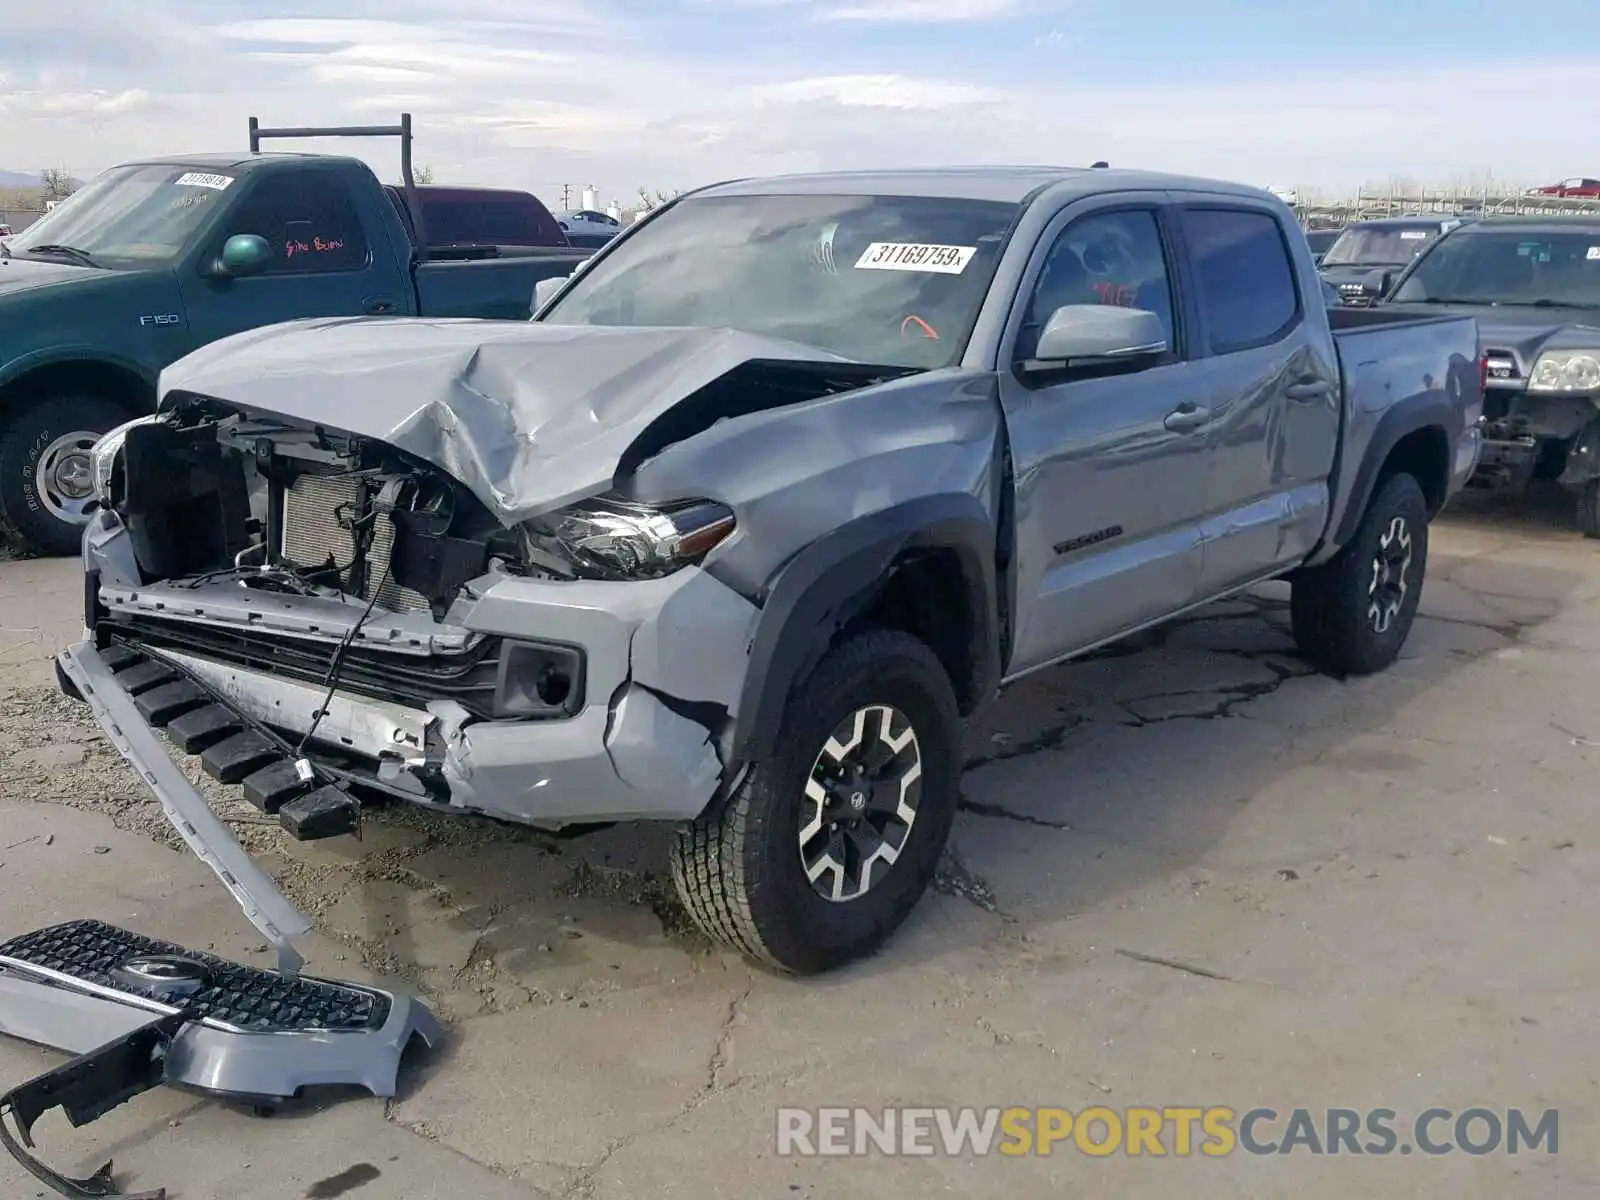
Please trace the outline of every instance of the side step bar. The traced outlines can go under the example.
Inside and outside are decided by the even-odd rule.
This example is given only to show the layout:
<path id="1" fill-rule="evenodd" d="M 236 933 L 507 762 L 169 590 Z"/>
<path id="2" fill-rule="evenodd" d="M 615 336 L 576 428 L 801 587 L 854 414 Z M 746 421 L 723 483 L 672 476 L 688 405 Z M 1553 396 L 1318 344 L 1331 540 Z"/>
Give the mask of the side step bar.
<path id="1" fill-rule="evenodd" d="M 259 1103 L 291 1098 L 310 1085 L 357 1085 L 382 1098 L 394 1095 L 402 1054 L 415 1038 L 433 1046 L 441 1030 L 431 1011 L 409 997 L 365 986 L 248 966 L 91 920 L 80 919 L 0 943 L 0 1033 L 78 1056 L 0 1097 L 0 1144 L 40 1181 L 72 1199 L 118 1195 L 108 1163 L 88 1179 L 68 1179 L 32 1156 L 32 1126 L 44 1112 L 60 1106 L 74 1128 L 163 1083 L 181 1085 L 223 1098 Z M 161 1200 L 164 1190 L 137 1194 L 141 1200 Z"/>

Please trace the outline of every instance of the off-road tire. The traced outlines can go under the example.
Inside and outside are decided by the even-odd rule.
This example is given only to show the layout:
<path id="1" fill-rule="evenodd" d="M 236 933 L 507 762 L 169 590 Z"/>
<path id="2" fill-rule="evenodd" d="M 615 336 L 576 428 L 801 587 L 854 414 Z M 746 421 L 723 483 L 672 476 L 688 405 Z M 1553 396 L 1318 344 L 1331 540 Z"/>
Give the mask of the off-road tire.
<path id="1" fill-rule="evenodd" d="M 1588 480 L 1577 490 L 1575 515 L 1577 527 L 1584 537 L 1590 539 L 1600 538 L 1600 480 Z"/>
<path id="2" fill-rule="evenodd" d="M 821 973 L 873 954 L 896 931 L 925 892 L 944 850 L 958 802 L 964 734 L 951 681 L 928 645 L 904 632 L 870 629 L 833 648 L 787 698 L 779 742 L 771 758 L 754 764 L 732 791 L 719 795 L 701 817 L 678 832 L 671 856 L 673 878 L 682 902 L 704 933 L 769 969 L 794 976 Z M 891 705 L 911 721 L 921 753 L 922 772 L 917 814 L 897 861 L 858 898 L 839 904 L 817 894 L 807 877 L 799 853 L 804 788 L 820 751 L 836 726 L 860 708 L 875 704 Z"/>
<path id="3" fill-rule="evenodd" d="M 1291 596 L 1291 628 L 1301 655 L 1319 671 L 1337 678 L 1375 673 L 1396 661 L 1413 623 L 1426 572 L 1429 518 L 1426 500 L 1416 479 L 1408 473 L 1394 473 L 1380 480 L 1352 540 L 1328 563 L 1300 571 L 1293 580 Z M 1368 615 L 1373 566 L 1385 537 L 1399 520 L 1410 536 L 1410 562 L 1404 573 L 1406 584 L 1403 600 L 1384 632 L 1376 632 Z"/>
<path id="4" fill-rule="evenodd" d="M 95 395 L 74 393 L 37 401 L 6 415 L 0 422 L 0 515 L 25 549 L 44 555 L 72 555 L 80 551 L 84 524 L 64 521 L 47 508 L 36 491 L 34 475 L 41 454 L 56 439 L 66 433 L 80 431 L 102 434 L 130 419 L 131 414 L 118 404 Z"/>

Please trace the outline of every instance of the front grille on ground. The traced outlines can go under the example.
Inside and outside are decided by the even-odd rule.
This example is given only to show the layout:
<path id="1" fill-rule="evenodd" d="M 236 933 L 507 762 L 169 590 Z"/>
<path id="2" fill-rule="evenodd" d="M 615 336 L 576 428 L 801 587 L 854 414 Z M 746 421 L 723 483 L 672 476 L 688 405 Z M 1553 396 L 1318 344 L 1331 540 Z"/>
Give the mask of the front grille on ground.
<path id="1" fill-rule="evenodd" d="M 360 508 L 362 483 L 359 477 L 350 474 L 322 475 L 301 474 L 283 494 L 281 554 L 292 563 L 307 569 L 321 568 L 331 559 L 342 567 L 353 559 L 352 535 L 348 526 Z M 386 514 L 378 514 L 375 518 L 367 558 L 367 584 L 360 599 L 372 600 L 372 587 L 384 579 L 376 602 L 389 611 L 401 613 L 428 610 L 428 598 L 386 577 L 395 541 L 395 526 Z"/>
<path id="2" fill-rule="evenodd" d="M 202 969 L 204 984 L 181 1001 L 195 1014 L 250 1032 L 290 1032 L 381 1028 L 390 1011 L 387 997 L 363 989 L 264 970 L 140 935 L 96 920 L 76 920 L 22 935 L 0 945 L 0 956 L 103 988 L 176 1006 L 170 994 L 158 986 L 141 987 L 131 982 L 127 971 L 118 970 L 135 958 L 174 955 Z"/>
<path id="3" fill-rule="evenodd" d="M 423 657 L 399 655 L 353 645 L 346 651 L 340 678 L 341 691 L 419 708 L 434 700 L 455 700 L 476 717 L 493 720 L 496 683 L 502 649 L 500 638 L 485 638 L 464 652 Z M 327 643 L 142 616 L 134 620 L 107 619 L 106 628 L 155 649 L 185 653 L 323 687 L 337 646 Z"/>

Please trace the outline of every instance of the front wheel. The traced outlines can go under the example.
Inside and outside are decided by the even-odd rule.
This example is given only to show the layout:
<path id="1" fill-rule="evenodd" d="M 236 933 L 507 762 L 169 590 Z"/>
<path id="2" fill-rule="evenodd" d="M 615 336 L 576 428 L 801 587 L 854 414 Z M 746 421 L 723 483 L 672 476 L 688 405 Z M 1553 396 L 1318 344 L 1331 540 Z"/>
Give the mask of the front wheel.
<path id="1" fill-rule="evenodd" d="M 1375 673 L 1391 665 L 1399 655 L 1413 623 L 1425 578 L 1429 529 L 1427 504 L 1419 484 L 1411 474 L 1397 473 L 1380 482 L 1352 539 L 1328 564 L 1303 570 L 1294 579 L 1291 595 L 1291 626 L 1301 655 L 1320 671 L 1337 677 Z"/>
<path id="2" fill-rule="evenodd" d="M 678 834 L 672 853 L 673 879 L 685 907 L 708 935 L 770 968 L 797 975 L 822 972 L 870 955 L 894 933 L 926 890 L 947 841 L 957 803 L 963 732 L 951 681 L 927 645 L 903 632 L 877 629 L 855 637 L 832 650 L 788 698 L 782 736 L 772 758 L 753 765 L 735 789 L 715 800 L 705 814 Z"/>
<path id="3" fill-rule="evenodd" d="M 101 435 L 130 418 L 128 413 L 118 405 L 93 395 L 71 395 L 45 399 L 9 415 L 0 429 L 0 512 L 27 549 L 52 556 L 77 553 L 93 497 L 89 452 Z"/>

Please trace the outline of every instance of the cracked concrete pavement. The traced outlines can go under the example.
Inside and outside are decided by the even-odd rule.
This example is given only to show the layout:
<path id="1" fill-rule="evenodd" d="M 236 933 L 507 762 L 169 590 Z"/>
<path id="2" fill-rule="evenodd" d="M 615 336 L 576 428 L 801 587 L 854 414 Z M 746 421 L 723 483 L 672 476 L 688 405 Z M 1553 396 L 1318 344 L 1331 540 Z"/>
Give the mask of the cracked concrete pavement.
<path id="1" fill-rule="evenodd" d="M 1600 762 L 1600 550 L 1533 513 L 1476 503 L 1438 524 L 1421 616 L 1402 661 L 1384 675 L 1344 684 L 1310 674 L 1291 652 L 1283 589 L 1271 587 L 1018 685 L 972 725 L 961 815 L 934 891 L 879 958 L 820 981 L 780 981 L 706 947 L 687 924 L 665 877 L 665 830 L 622 827 L 576 841 L 394 808 L 375 815 L 363 838 L 295 847 L 243 804 L 214 791 L 217 806 L 318 923 L 307 944 L 312 970 L 419 987 L 450 1021 L 446 1044 L 413 1060 L 392 1103 L 342 1095 L 309 1097 L 267 1120 L 171 1091 L 145 1095 L 81 1131 L 48 1116 L 39 1139 L 52 1163 L 85 1172 L 110 1155 L 131 1187 L 168 1186 L 173 1200 L 388 1196 L 625 1200 L 632 1197 L 921 1197 L 931 1193 L 1151 1197 L 1419 1197 L 1594 1196 L 1600 1187 L 1594 1026 L 1600 961 L 1585 917 L 1600 868 L 1592 779 Z M 0 562 L 0 810 L 0 936 L 86 915 L 262 964 L 265 948 L 206 869 L 176 846 L 159 812 L 77 707 L 54 693 L 48 653 L 78 635 L 81 582 L 70 561 Z M 774 1154 L 777 1105 L 1230 1105 L 1561 1109 L 1561 1154 L 1513 1157 L 1092 1159 L 1071 1150 L 1027 1159 L 793 1159 Z M 19 1081 L 53 1060 L 45 1050 L 0 1043 L 0 1080 Z M 39 1187 L 0 1158 L 0 1193 L 25 1198 Z"/>

